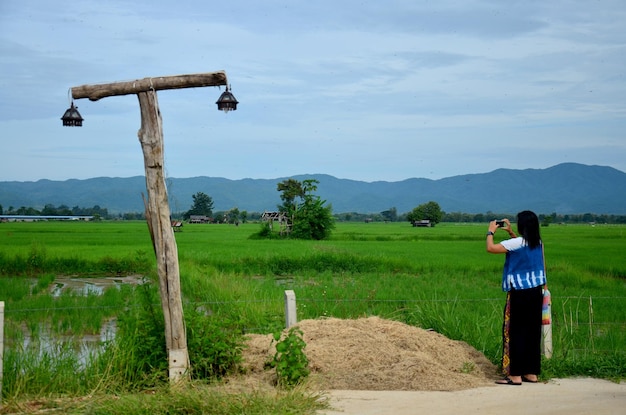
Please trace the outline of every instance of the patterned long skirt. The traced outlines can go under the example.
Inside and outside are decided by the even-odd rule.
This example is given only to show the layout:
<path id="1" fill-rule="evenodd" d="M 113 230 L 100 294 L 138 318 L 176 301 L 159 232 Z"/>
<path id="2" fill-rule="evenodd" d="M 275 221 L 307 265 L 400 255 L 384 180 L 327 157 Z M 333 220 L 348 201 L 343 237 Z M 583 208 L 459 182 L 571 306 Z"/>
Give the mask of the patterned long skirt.
<path id="1" fill-rule="evenodd" d="M 509 376 L 510 374 L 510 303 L 510 292 L 507 292 L 506 303 L 504 309 L 504 313 L 502 333 L 503 344 L 502 367 L 502 371 L 504 375 Z"/>

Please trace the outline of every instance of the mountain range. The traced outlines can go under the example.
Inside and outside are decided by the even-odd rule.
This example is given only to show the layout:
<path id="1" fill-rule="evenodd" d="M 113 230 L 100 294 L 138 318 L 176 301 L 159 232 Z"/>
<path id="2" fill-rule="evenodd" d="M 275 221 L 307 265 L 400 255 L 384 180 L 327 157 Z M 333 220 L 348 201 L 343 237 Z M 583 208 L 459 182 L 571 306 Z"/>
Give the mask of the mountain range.
<path id="1" fill-rule="evenodd" d="M 182 212 L 190 209 L 193 203 L 192 195 L 202 191 L 213 199 L 215 211 L 224 211 L 235 207 L 250 212 L 274 211 L 281 202 L 277 184 L 289 178 L 298 180 L 315 179 L 320 182 L 315 193 L 332 205 L 334 213 L 356 212 L 361 213 L 377 213 L 394 207 L 399 214 L 408 212 L 418 205 L 431 201 L 437 202 L 445 212 L 481 213 L 492 212 L 513 214 L 528 208 L 538 213 L 580 214 L 585 213 L 626 215 L 626 173 L 610 167 L 565 163 L 545 169 L 498 169 L 487 173 L 462 175 L 435 180 L 422 178 L 414 178 L 393 182 L 382 181 L 368 182 L 337 178 L 323 174 L 307 174 L 271 179 L 247 179 L 233 180 L 215 177 L 169 178 L 166 180 L 172 212 Z M 33 207 L 40 210 L 46 205 L 108 208 L 109 213 L 144 212 L 142 193 L 147 194 L 144 176 L 125 178 L 102 177 L 80 180 L 53 181 L 44 179 L 36 181 L 0 181 L 0 204 L 5 208 Z"/>

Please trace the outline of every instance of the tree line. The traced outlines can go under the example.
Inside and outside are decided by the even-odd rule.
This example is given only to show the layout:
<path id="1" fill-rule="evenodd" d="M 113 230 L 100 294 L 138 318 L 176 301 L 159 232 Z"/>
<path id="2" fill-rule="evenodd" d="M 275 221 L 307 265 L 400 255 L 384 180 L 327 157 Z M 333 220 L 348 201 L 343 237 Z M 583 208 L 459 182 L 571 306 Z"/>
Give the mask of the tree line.
<path id="1" fill-rule="evenodd" d="M 417 207 L 410 212 L 398 213 L 395 207 L 376 213 L 347 212 L 339 213 L 330 212 L 334 220 L 338 222 L 411 222 L 415 220 L 428 219 L 436 223 L 442 222 L 461 223 L 483 223 L 496 219 L 507 218 L 514 222 L 516 213 L 491 212 L 479 213 L 449 212 L 442 211 L 437 203 L 432 201 Z M 108 209 L 97 205 L 90 207 L 85 207 L 61 205 L 46 204 L 43 209 L 22 206 L 18 208 L 11 206 L 5 209 L 0 204 L 0 215 L 57 216 L 92 216 L 106 220 L 145 220 L 145 212 L 130 212 L 111 214 Z M 213 218 L 215 223 L 243 223 L 251 221 L 255 222 L 261 220 L 262 212 L 249 212 L 235 207 L 227 211 L 213 211 L 213 199 L 201 191 L 192 196 L 194 203 L 188 211 L 172 213 L 173 218 L 188 220 L 191 215 L 203 215 Z M 626 215 L 584 213 L 580 214 L 560 214 L 556 212 L 537 214 L 543 226 L 554 224 L 626 224 Z M 293 192 L 289 185 L 297 187 L 297 183 L 286 181 L 278 185 L 288 190 L 281 197 L 287 197 L 283 201 L 282 209 L 288 212 L 297 196 L 292 197 Z M 303 187 L 300 182 L 301 190 L 308 189 L 308 204 L 314 206 L 313 188 Z M 320 204 L 320 200 L 315 198 L 315 203 Z"/>
<path id="2" fill-rule="evenodd" d="M 551 213 L 549 214 L 538 214 L 539 219 L 543 225 L 552 224 L 626 224 L 626 215 L 598 214 L 589 213 L 579 214 L 565 214 Z M 333 215 L 340 222 L 411 222 L 409 219 L 409 212 L 401 214 L 397 214 L 394 207 L 379 213 L 370 213 L 348 212 Z M 482 213 L 442 212 L 440 222 L 445 223 L 485 223 L 495 219 L 502 219 L 507 218 L 514 222 L 516 217 L 516 213 L 488 212 Z"/>
<path id="3" fill-rule="evenodd" d="M 90 208 L 75 206 L 71 208 L 69 206 L 65 205 L 56 206 L 52 204 L 46 204 L 43 209 L 39 210 L 32 207 L 23 207 L 15 208 L 11 206 L 5 211 L 2 205 L 0 205 L 0 215 L 15 215 L 38 216 L 91 216 L 103 218 L 110 218 L 110 216 L 107 208 L 103 208 L 98 205 L 96 205 Z"/>

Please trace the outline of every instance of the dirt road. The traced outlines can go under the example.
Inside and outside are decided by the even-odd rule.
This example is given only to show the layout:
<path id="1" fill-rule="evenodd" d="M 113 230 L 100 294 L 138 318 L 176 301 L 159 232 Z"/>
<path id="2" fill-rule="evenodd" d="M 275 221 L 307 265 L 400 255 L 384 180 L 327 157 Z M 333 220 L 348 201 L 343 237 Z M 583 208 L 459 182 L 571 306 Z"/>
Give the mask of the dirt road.
<path id="1" fill-rule="evenodd" d="M 554 379 L 546 383 L 531 384 L 525 383 L 520 386 L 497 385 L 453 392 L 393 391 L 358 391 L 336 390 L 328 392 L 333 410 L 319 412 L 322 415 L 405 415 L 422 414 L 435 415 L 454 414 L 559 415 L 577 415 L 582 414 L 605 415 L 615 415 L 626 414 L 626 382 L 619 384 L 603 380 L 587 378 Z"/>

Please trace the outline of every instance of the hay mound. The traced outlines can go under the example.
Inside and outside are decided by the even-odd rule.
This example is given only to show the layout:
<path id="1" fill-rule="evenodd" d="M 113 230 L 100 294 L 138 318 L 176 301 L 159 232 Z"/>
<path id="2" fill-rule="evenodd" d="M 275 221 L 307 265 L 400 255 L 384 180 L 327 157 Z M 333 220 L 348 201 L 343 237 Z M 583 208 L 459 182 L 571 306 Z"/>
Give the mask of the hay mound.
<path id="1" fill-rule="evenodd" d="M 394 321 L 373 317 L 354 320 L 344 320 L 334 318 L 302 321 L 297 325 L 302 331 L 306 346 L 305 350 L 311 371 L 311 381 L 325 389 L 450 391 L 492 385 L 496 375 L 496 367 L 482 354 L 463 342 L 451 340 L 440 334 Z M 248 379 L 246 383 L 264 383 L 270 385 L 275 383 L 276 377 L 274 370 L 264 370 L 263 365 L 273 357 L 275 350 L 271 335 L 249 335 L 243 358 Z"/>

